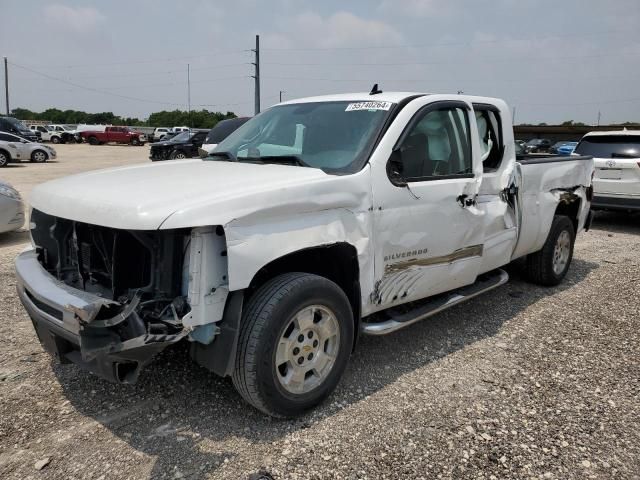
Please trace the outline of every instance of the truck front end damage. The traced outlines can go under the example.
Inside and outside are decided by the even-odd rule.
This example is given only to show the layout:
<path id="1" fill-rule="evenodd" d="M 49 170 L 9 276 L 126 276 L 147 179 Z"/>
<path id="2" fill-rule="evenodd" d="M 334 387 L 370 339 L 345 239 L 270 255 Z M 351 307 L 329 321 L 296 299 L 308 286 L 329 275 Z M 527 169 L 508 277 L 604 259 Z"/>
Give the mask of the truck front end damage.
<path id="1" fill-rule="evenodd" d="M 222 319 L 213 310 L 223 310 L 227 292 L 222 285 L 226 276 L 224 261 L 217 270 L 219 282 L 212 284 L 212 269 L 201 269 L 202 256 L 211 255 L 211 242 L 220 249 L 225 237 L 216 240 L 215 229 L 151 231 L 121 230 L 72 221 L 33 210 L 31 218 L 31 231 L 34 248 L 23 252 L 16 260 L 19 297 L 30 316 L 43 347 L 63 363 L 73 362 L 108 380 L 124 383 L 135 383 L 140 372 L 160 351 L 190 335 L 196 341 L 211 342 L 216 332 L 214 326 L 205 326 L 202 317 L 214 322 Z"/>

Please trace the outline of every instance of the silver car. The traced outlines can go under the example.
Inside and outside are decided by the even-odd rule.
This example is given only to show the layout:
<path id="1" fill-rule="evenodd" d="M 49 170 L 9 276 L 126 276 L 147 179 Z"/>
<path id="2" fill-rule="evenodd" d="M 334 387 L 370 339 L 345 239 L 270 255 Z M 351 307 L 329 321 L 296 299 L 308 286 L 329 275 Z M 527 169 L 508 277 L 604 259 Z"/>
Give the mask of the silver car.
<path id="1" fill-rule="evenodd" d="M 21 137 L 7 132 L 0 132 L 0 167 L 5 167 L 10 161 L 22 161 L 27 160 L 40 163 L 45 162 L 50 159 L 55 159 L 57 155 L 55 150 L 50 146 L 35 142 L 32 142 Z"/>
<path id="2" fill-rule="evenodd" d="M 22 227 L 25 219 L 24 212 L 24 205 L 21 197 L 18 191 L 14 189 L 11 185 L 0 180 L 0 233 L 2 233 L 16 230 Z"/>

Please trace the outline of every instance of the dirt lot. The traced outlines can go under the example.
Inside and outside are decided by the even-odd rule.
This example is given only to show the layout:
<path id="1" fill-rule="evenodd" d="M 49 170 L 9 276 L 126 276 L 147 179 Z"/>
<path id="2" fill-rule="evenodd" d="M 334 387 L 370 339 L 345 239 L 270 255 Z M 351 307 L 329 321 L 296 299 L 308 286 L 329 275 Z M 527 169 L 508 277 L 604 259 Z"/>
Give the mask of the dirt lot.
<path id="1" fill-rule="evenodd" d="M 72 366 L 56 366 L 41 349 L 31 325 L 16 296 L 12 260 L 26 243 L 26 234 L 0 235 L 0 478 L 94 478 L 205 478 L 244 479 L 264 469 L 277 479 L 426 478 L 571 478 L 640 479 L 640 217 L 617 214 L 600 214 L 592 230 L 578 238 L 573 266 L 563 286 L 547 289 L 524 283 L 516 267 L 509 269 L 513 279 L 504 287 L 389 337 L 363 339 L 337 392 L 315 412 L 294 421 L 272 421 L 245 405 L 229 383 L 190 363 L 184 347 L 166 352 L 142 374 L 137 386 L 111 385 Z M 0 173 L 27 196 L 35 183 L 82 170 L 146 161 L 147 148 L 67 145 L 57 147 L 61 158 L 56 164 L 13 166 Z"/>

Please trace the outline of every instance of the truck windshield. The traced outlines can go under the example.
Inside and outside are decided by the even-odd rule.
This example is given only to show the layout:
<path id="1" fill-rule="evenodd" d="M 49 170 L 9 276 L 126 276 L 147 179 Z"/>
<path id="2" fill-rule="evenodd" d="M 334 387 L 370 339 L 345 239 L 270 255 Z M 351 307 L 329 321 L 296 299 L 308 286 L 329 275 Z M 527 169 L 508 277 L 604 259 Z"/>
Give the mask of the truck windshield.
<path id="1" fill-rule="evenodd" d="M 276 106 L 251 119 L 219 144 L 207 160 L 219 160 L 225 157 L 240 161 L 263 161 L 273 163 L 287 163 L 294 159 L 296 164 L 325 170 L 331 172 L 353 172 L 362 168 L 364 161 L 391 111 L 393 103 L 379 101 L 359 102 L 335 101 L 336 102 L 302 103 Z"/>
<path id="2" fill-rule="evenodd" d="M 573 152 L 582 155 L 589 155 L 598 158 L 613 158 L 617 157 L 636 158 L 640 158 L 640 135 L 596 135 L 584 137 L 580 142 Z"/>

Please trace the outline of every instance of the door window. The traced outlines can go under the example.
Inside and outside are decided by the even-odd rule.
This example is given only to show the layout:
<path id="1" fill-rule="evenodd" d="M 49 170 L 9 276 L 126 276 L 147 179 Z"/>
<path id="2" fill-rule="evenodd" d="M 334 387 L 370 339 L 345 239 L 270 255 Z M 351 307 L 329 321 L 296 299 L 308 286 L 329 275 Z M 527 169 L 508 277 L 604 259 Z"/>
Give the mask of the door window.
<path id="1" fill-rule="evenodd" d="M 399 145 L 400 155 L 400 173 L 405 180 L 412 182 L 462 177 L 473 177 L 470 134 L 468 114 L 465 109 L 457 107 L 447 107 L 434 110 L 430 109 L 412 126 Z"/>
<path id="2" fill-rule="evenodd" d="M 480 143 L 481 152 L 480 153 L 484 172 L 492 172 L 499 168 L 502 161 L 504 149 L 503 148 L 503 141 L 501 127 L 500 113 L 474 105 L 475 110 L 475 116 Z"/>

